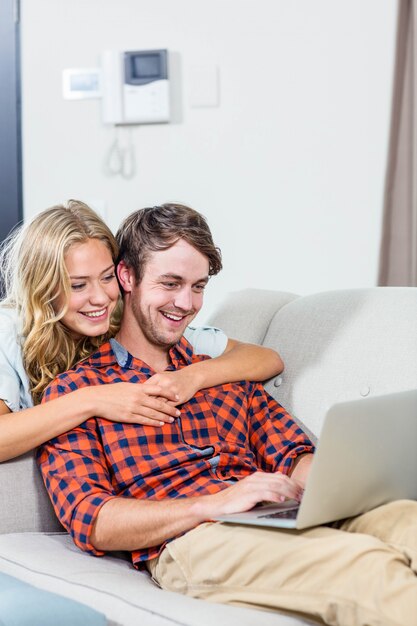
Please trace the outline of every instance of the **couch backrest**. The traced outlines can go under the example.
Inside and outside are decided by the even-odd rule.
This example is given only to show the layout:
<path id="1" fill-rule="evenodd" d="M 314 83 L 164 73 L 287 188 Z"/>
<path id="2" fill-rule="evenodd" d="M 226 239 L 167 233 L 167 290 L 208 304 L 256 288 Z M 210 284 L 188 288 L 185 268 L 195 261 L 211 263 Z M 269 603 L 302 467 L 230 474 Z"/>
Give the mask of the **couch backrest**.
<path id="1" fill-rule="evenodd" d="M 34 531 L 58 531 L 63 529 L 55 515 L 36 464 L 33 453 L 29 453 L 7 462 L 0 463 L 0 490 L 1 495 L 0 518 L 0 533 Z"/>
<path id="2" fill-rule="evenodd" d="M 417 387 L 417 289 L 392 287 L 334 291 L 286 300 L 288 294 L 276 294 L 277 310 L 272 316 L 262 343 L 279 351 L 285 363 L 284 373 L 266 384 L 268 391 L 312 432 L 319 435 L 326 409 L 337 402 L 409 389 Z M 229 336 L 247 341 L 256 335 L 258 325 L 265 328 L 265 321 L 262 317 L 264 291 L 248 289 L 229 296 L 227 303 L 227 320 L 222 306 L 209 322 L 216 325 L 221 321 Z M 246 307 L 246 301 L 248 306 L 259 311 L 261 320 L 254 314 L 242 325 L 242 312 Z M 271 293 L 265 291 L 269 307 Z"/>
<path id="3" fill-rule="evenodd" d="M 208 320 L 209 324 L 219 327 L 230 337 L 243 341 L 262 345 L 270 325 L 279 310 L 286 305 L 300 296 L 291 293 L 257 289 L 247 289 L 230 293 L 222 302 L 212 317 Z"/>

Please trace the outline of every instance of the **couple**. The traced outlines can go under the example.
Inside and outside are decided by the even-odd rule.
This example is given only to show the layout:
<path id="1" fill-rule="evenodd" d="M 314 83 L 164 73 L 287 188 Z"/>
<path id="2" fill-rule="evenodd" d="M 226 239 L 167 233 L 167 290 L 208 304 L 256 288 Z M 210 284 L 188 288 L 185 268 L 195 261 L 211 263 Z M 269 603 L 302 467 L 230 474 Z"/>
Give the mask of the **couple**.
<path id="1" fill-rule="evenodd" d="M 417 505 L 413 502 L 395 502 L 335 526 L 296 531 L 227 526 L 209 521 L 217 515 L 249 509 L 259 501 L 301 498 L 313 451 L 311 442 L 260 384 L 242 382 L 204 385 L 190 397 L 178 400 L 182 415 L 158 428 L 129 421 L 110 422 L 107 414 L 90 420 L 87 412 L 79 424 L 40 447 L 38 461 L 57 514 L 81 548 L 99 556 L 108 550 L 130 550 L 135 566 L 146 566 L 161 587 L 210 600 L 307 614 L 330 624 L 417 625 Z M 84 385 L 103 387 L 105 383 L 146 385 L 152 376 L 171 377 L 212 362 L 195 354 L 182 332 L 201 307 L 203 290 L 209 276 L 220 269 L 220 260 L 206 222 L 198 213 L 180 205 L 166 205 L 136 212 L 122 226 L 117 236 L 120 247 L 117 271 L 124 302 L 121 325 L 115 335 L 71 371 L 61 375 L 47 387 L 40 410 L 56 404 Z M 92 291 L 106 291 L 99 281 L 112 281 L 98 242 L 91 237 L 65 254 L 67 268 L 75 289 L 90 283 Z M 54 299 L 64 305 L 62 320 L 81 344 L 87 326 L 105 315 L 105 301 L 83 309 L 72 291 L 68 298 L 64 285 Z M 91 262 L 92 245 L 98 266 Z"/>
<path id="2" fill-rule="evenodd" d="M 0 267 L 7 296 L 0 304 L 0 462 L 15 457 L 77 426 L 89 417 L 99 416 L 107 419 L 159 427 L 175 418 L 179 412 L 176 406 L 190 398 L 201 388 L 241 379 L 263 380 L 280 372 L 283 367 L 281 359 L 274 351 L 256 346 L 243 344 L 227 338 L 220 330 L 212 328 L 186 328 L 185 334 L 196 352 L 218 357 L 180 372 L 162 373 L 149 379 L 146 384 L 117 383 L 99 387 L 85 387 L 46 405 L 39 404 L 45 388 L 56 376 L 93 352 L 106 339 L 115 335 L 119 327 L 121 300 L 115 269 L 118 252 L 117 242 L 103 221 L 85 204 L 72 200 L 65 206 L 57 206 L 42 212 L 10 238 L 3 247 Z M 220 271 L 221 265 L 219 256 L 214 272 Z"/>

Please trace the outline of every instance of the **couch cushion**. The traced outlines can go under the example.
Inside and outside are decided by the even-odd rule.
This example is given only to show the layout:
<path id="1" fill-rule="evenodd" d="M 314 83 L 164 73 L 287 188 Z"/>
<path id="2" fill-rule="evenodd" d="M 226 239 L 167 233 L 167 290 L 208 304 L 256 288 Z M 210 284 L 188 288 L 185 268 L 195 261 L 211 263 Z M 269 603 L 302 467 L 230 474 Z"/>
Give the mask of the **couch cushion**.
<path id="1" fill-rule="evenodd" d="M 281 614 L 223 605 L 197 600 L 159 589 L 147 573 L 138 571 L 126 560 L 114 556 L 96 557 L 80 552 L 66 533 L 14 533 L 0 536 L 0 570 L 26 582 L 84 603 L 106 614 L 113 624 L 128 626 L 170 626 L 174 624 L 178 626 L 211 626 L 216 623 L 235 626 L 299 626 L 308 622 Z"/>
<path id="2" fill-rule="evenodd" d="M 80 623 L 84 626 L 104 626 L 108 623 L 104 615 L 85 605 L 65 597 L 39 589 L 10 576 L 0 573 L 0 626 L 56 626 L 59 622 L 59 626 L 73 626 Z"/>

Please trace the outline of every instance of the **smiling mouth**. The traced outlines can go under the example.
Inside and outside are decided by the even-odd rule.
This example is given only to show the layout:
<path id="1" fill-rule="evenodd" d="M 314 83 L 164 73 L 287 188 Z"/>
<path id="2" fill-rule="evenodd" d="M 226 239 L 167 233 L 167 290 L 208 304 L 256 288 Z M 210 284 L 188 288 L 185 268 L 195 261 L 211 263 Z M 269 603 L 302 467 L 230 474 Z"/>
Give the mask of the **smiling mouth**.
<path id="1" fill-rule="evenodd" d="M 163 316 L 167 319 L 171 321 L 179 323 L 187 317 L 187 315 L 181 315 L 160 311 Z"/>
<path id="2" fill-rule="evenodd" d="M 81 314 L 86 317 L 90 319 L 95 319 L 103 317 L 107 312 L 107 308 L 102 309 L 97 311 L 85 312 L 80 311 Z"/>

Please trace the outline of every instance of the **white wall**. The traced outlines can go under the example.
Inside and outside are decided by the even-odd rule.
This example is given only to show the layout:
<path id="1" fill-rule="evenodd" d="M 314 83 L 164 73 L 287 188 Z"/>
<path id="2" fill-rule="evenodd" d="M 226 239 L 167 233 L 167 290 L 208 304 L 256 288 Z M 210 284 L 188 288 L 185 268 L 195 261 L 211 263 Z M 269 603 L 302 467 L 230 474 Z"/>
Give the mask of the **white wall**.
<path id="1" fill-rule="evenodd" d="M 173 200 L 185 202 L 204 213 L 224 254 L 224 270 L 208 287 L 204 319 L 226 292 L 252 286 L 306 293 L 328 289 L 372 286 L 376 282 L 383 188 L 389 125 L 397 0 L 87 0 L 22 0 L 24 179 L 25 216 L 29 216 L 46 207 L 73 196 L 101 208 L 113 230 L 125 215 L 137 208 Z M 102 166 L 115 131 L 100 124 L 100 101 L 64 101 L 61 95 L 61 74 L 63 68 L 97 66 L 100 51 L 107 48 L 133 49 L 166 47 L 179 58 L 180 72 L 175 105 L 182 115 L 180 123 L 135 127 L 131 130 L 137 158 L 137 176 L 129 181 L 104 176 Z M 190 108 L 190 69 L 200 63 L 219 66 L 221 88 L 219 108 Z"/>

